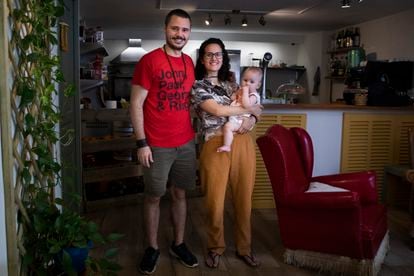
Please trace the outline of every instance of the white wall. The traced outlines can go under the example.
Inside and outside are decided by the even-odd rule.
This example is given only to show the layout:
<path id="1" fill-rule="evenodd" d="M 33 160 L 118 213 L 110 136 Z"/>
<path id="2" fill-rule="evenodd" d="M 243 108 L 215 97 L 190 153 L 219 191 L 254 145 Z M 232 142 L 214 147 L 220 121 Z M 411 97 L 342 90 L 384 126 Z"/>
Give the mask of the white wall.
<path id="1" fill-rule="evenodd" d="M 315 33 L 310 33 L 306 35 L 304 39 L 304 43 L 300 45 L 299 49 L 298 58 L 298 63 L 303 64 L 306 69 L 306 83 L 305 87 L 308 89 L 306 95 L 302 96 L 304 101 L 310 103 L 315 103 L 328 102 L 329 98 L 327 95 L 327 88 L 328 87 L 324 86 L 323 77 L 327 74 L 326 69 L 326 64 L 324 52 L 326 41 L 323 41 L 327 34 L 324 32 L 319 32 Z M 315 81 L 314 80 L 315 75 L 318 65 L 320 69 L 320 80 L 319 91 L 318 95 L 312 95 Z"/>
<path id="2" fill-rule="evenodd" d="M 340 172 L 341 147 L 342 141 L 342 123 L 343 111 L 339 110 L 331 110 L 327 111 L 317 110 L 291 109 L 280 109 L 278 110 L 266 110 L 266 113 L 297 114 L 306 114 L 306 128 L 312 139 L 314 150 L 314 163 L 313 176 L 335 174 Z"/>

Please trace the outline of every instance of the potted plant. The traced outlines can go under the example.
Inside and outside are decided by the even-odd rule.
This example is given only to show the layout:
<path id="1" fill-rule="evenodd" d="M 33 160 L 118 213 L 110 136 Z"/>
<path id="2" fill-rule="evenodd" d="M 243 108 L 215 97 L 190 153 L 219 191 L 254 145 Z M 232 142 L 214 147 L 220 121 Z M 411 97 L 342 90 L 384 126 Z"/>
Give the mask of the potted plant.
<path id="1" fill-rule="evenodd" d="M 111 234 L 105 237 L 100 233 L 97 225 L 93 222 L 87 220 L 77 213 L 67 208 L 62 208 L 62 200 L 57 198 L 51 201 L 50 194 L 42 190 L 32 187 L 34 192 L 32 197 L 22 203 L 26 206 L 26 215 L 31 223 L 23 223 L 25 235 L 23 239 L 23 246 L 26 251 L 23 257 L 23 266 L 31 275 L 56 275 L 64 272 L 70 275 L 76 275 L 86 269 L 88 274 L 109 275 L 114 275 L 121 267 L 111 259 L 117 254 L 117 248 L 112 248 L 108 249 L 101 258 L 96 258 L 89 255 L 89 249 L 115 241 L 122 236 L 118 234 Z"/>
<path id="2" fill-rule="evenodd" d="M 58 32 L 58 23 L 65 11 L 64 0 L 36 0 L 13 6 L 10 12 L 10 50 L 13 66 L 13 107 L 17 145 L 13 151 L 16 167 L 15 200 L 18 211 L 18 247 L 22 263 L 21 275 L 59 275 L 63 273 L 73 275 L 86 267 L 88 274 L 113 275 L 120 267 L 111 259 L 118 251 L 113 248 L 106 251 L 102 257 L 94 258 L 88 254 L 88 248 L 106 244 L 117 239 L 121 236 L 115 233 L 105 237 L 100 234 L 97 225 L 68 208 L 60 198 L 55 198 L 55 188 L 61 184 L 61 164 L 59 158 L 59 147 L 64 145 L 66 135 L 59 126 L 61 116 L 57 99 L 61 92 L 70 97 L 75 91 L 74 87 L 65 83 L 58 54 L 59 45 Z M 75 255 L 71 256 L 71 251 L 81 251 L 77 256 L 86 256 L 85 262 L 78 264 Z"/>

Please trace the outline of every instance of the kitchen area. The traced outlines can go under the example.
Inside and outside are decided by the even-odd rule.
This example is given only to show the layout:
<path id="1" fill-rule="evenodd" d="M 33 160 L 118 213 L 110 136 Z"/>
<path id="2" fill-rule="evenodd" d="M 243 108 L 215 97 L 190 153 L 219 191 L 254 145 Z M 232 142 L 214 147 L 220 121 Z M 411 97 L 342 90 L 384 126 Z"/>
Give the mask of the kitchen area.
<path id="1" fill-rule="evenodd" d="M 315 139 L 315 175 L 359 169 L 348 162 L 353 158 L 342 143 L 350 134 L 344 122 L 359 120 L 361 115 L 370 132 L 386 113 L 390 126 L 387 141 L 390 145 L 406 145 L 406 128 L 414 125 L 412 100 L 414 96 L 413 80 L 414 40 L 406 27 L 413 23 L 414 5 L 392 13 L 389 6 L 383 6 L 383 16 L 376 18 L 362 15 L 352 23 L 348 17 L 368 4 L 364 2 L 355 4 L 347 10 L 335 3 L 335 11 L 344 22 L 331 21 L 331 25 L 310 26 L 310 16 L 304 18 L 301 25 L 288 21 L 282 24 L 286 30 L 280 30 L 275 22 L 283 11 L 295 18 L 294 12 L 282 10 L 267 11 L 273 8 L 270 2 L 255 10 L 250 4 L 231 3 L 241 9 L 236 11 L 228 4 L 217 4 L 213 10 L 212 4 L 197 3 L 199 8 L 188 8 L 193 18 L 192 34 L 184 50 L 196 62 L 198 46 L 208 37 L 218 37 L 222 39 L 231 53 L 232 68 L 238 77 L 243 68 L 249 66 L 261 66 L 265 72 L 261 92 L 264 114 L 253 135 L 259 136 L 272 124 L 279 121 L 287 121 L 289 125 L 305 127 Z M 112 202 L 119 196 L 130 197 L 142 191 L 142 174 L 134 152 L 134 139 L 128 113 L 130 82 L 135 64 L 143 54 L 164 44 L 162 15 L 175 7 L 185 8 L 186 0 L 180 4 L 161 0 L 156 9 L 147 2 L 142 8 L 158 14 L 157 20 L 151 21 L 143 15 L 142 23 L 134 23 L 131 17 L 136 4 L 119 8 L 126 16 L 122 19 L 112 14 L 100 4 L 98 8 L 90 1 L 85 2 L 79 1 L 79 50 L 81 134 L 82 150 L 82 173 L 84 198 L 93 205 L 100 200 Z M 369 89 L 364 68 L 380 71 L 378 63 L 403 63 L 404 79 L 391 76 L 391 85 L 405 83 L 396 93 L 402 100 L 395 104 L 371 105 L 368 99 Z M 407 162 L 406 152 L 399 156 L 394 146 L 391 151 L 386 152 L 387 158 L 378 163 L 370 157 L 357 166 L 377 170 L 382 179 L 382 164 L 392 162 Z M 273 207 L 268 179 L 260 179 L 255 179 L 260 192 L 254 200 L 257 207 Z M 321 8 L 332 8 L 334 4 L 312 1 L 315 5 L 304 12 L 314 16 Z M 245 17 L 251 21 L 250 26 L 239 27 L 238 20 Z M 213 20 L 209 27 L 203 22 L 207 15 Z M 264 24 L 255 22 L 258 15 L 267 20 Z M 222 17 L 231 19 L 230 24 L 222 21 Z M 300 5 L 290 4 L 297 10 Z M 103 160 L 108 160 L 103 164 L 96 164 Z M 345 36 L 355 41 L 348 42 Z M 358 42 L 354 39 L 357 31 Z"/>
<path id="2" fill-rule="evenodd" d="M 57 77 L 47 89 L 56 89 L 49 105 L 59 111 L 58 123 L 51 125 L 50 132 L 61 137 L 48 150 L 59 163 L 56 186 L 48 187 L 51 201 L 62 198 L 70 209 L 95 222 L 103 233 L 121 233 L 126 236 L 115 245 L 121 249 L 116 257 L 123 268 L 120 275 L 136 275 L 137 261 L 145 250 L 143 203 L 144 173 L 136 155 L 137 144 L 130 118 L 130 101 L 131 79 L 135 66 L 142 56 L 165 44 L 164 19 L 169 10 L 182 8 L 191 15 L 192 25 L 190 39 L 183 50 L 195 63 L 201 43 L 211 37 L 220 38 L 225 44 L 231 58 L 231 68 L 238 83 L 244 69 L 251 66 L 262 68 L 264 73 L 259 93 L 264 110 L 250 134 L 254 141 L 273 125 L 279 124 L 288 128 L 301 127 L 310 134 L 313 145 L 313 176 L 372 170 L 376 172 L 376 190 L 379 201 L 388 207 L 387 221 L 389 226 L 391 248 L 377 276 L 407 275 L 414 271 L 414 256 L 410 248 L 411 237 L 410 188 L 401 171 L 391 176 L 389 168 L 412 168 L 410 132 L 414 127 L 414 1 L 400 0 L 343 0 L 339 1 L 321 0 L 242 1 L 160 0 L 141 1 L 129 0 L 63 0 L 62 14 L 57 25 L 49 28 L 56 43 L 50 43 L 51 70 Z M 217 270 L 213 271 L 202 262 L 207 252 L 205 226 L 207 215 L 200 182 L 194 192 L 188 193 L 186 241 L 200 261 L 200 266 L 190 271 L 168 255 L 173 227 L 165 222 L 170 220 L 169 195 L 161 200 L 159 239 L 162 255 L 156 275 L 314 275 L 320 272 L 290 265 L 285 262 L 283 241 L 271 183 L 258 146 L 255 157 L 257 166 L 252 201 L 252 244 L 262 264 L 256 268 L 245 267 L 237 255 L 235 243 L 230 242 Z M 21 230 L 18 194 L 30 189 L 20 186 L 21 179 L 30 184 L 25 149 L 34 144 L 19 120 L 31 125 L 31 116 L 21 117 L 25 95 L 18 93 L 23 86 L 14 86 L 24 77 L 31 76 L 31 66 L 38 57 L 11 38 L 32 30 L 41 32 L 44 28 L 32 28 L 29 21 L 23 28 L 13 20 L 19 16 L 28 15 L 41 18 L 37 13 L 18 13 L 21 1 L 2 1 L 1 18 L 6 19 L 1 37 L 6 50 L 1 57 L 2 82 L 1 169 L 2 206 L 0 274 L 7 275 L 7 267 L 20 270 L 19 242 L 16 238 Z M 233 237 L 234 207 L 226 202 L 224 218 L 226 237 Z M 197 131 L 198 119 L 192 114 L 198 154 L 202 143 Z M 38 152 L 32 156 L 34 165 L 43 161 Z M 105 253 L 106 248 L 94 248 L 94 253 Z M 47 111 L 48 108 L 33 108 L 27 111 Z M 35 5 L 43 6 L 47 1 L 38 1 Z M 18 66 L 24 58 L 28 66 Z M 73 94 L 64 94 L 73 86 Z M 20 149 L 22 160 L 15 157 Z M 22 56 L 14 56 L 19 50 Z"/>

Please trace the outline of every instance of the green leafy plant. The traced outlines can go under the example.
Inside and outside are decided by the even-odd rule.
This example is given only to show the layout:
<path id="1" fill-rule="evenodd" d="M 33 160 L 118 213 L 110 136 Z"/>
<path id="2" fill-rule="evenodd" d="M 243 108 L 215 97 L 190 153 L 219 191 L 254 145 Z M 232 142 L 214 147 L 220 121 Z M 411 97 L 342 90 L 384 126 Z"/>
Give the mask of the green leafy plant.
<path id="1" fill-rule="evenodd" d="M 23 257 L 23 266 L 35 275 L 51 275 L 60 272 L 64 272 L 70 275 L 76 275 L 76 271 L 73 266 L 71 257 L 66 250 L 69 248 L 86 248 L 104 245 L 109 242 L 113 242 L 121 238 L 121 235 L 113 233 L 105 237 L 99 231 L 98 227 L 94 222 L 85 220 L 83 217 L 67 208 L 60 209 L 62 203 L 62 199 L 56 199 L 54 203 L 49 202 L 49 194 L 43 191 L 36 191 L 33 198 L 28 199 L 25 203 L 27 214 L 31 221 L 31 224 L 22 224 L 26 227 L 31 226 L 25 230 L 25 235 L 24 239 L 26 251 Z M 106 275 L 114 275 L 121 267 L 111 259 L 117 255 L 117 248 L 109 248 L 102 258 L 95 258 L 88 256 L 85 263 L 89 274 Z"/>
<path id="2" fill-rule="evenodd" d="M 21 142 L 20 147 L 16 147 L 14 153 L 17 165 L 16 191 L 20 193 L 17 197 L 19 230 L 21 238 L 19 247 L 24 273 L 31 275 L 57 275 L 61 273 L 75 274 L 71 258 L 66 249 L 72 247 L 87 248 L 91 241 L 94 246 L 105 245 L 120 238 L 117 233 L 105 237 L 100 234 L 96 224 L 87 220 L 66 206 L 62 200 L 55 197 L 54 190 L 61 182 L 61 166 L 57 152 L 66 134 L 61 134 L 57 131 L 61 116 L 56 100 L 61 87 L 66 96 L 71 96 L 75 92 L 74 86 L 66 83 L 61 70 L 59 57 L 56 53 L 58 44 L 57 33 L 57 23 L 65 10 L 63 0 L 39 0 L 27 1 L 21 0 L 12 11 L 10 20 L 12 29 L 10 42 L 13 49 L 11 53 L 14 72 L 13 92 L 14 98 L 12 105 L 16 122 L 16 132 Z M 101 258 L 88 257 L 86 262 L 88 274 L 113 275 L 121 268 L 112 260 L 118 250 L 113 248 L 106 251 Z"/>
<path id="3" fill-rule="evenodd" d="M 71 257 L 67 251 L 70 248 L 86 248 L 102 246 L 116 241 L 120 239 L 122 235 L 115 233 L 104 236 L 100 233 L 98 226 L 93 222 L 87 220 L 77 213 L 67 208 L 62 208 L 62 200 L 58 198 L 53 202 L 48 201 L 49 194 L 43 191 L 37 190 L 33 197 L 24 202 L 30 223 L 26 222 L 22 224 L 24 228 L 23 247 L 25 251 L 22 257 L 23 266 L 28 271 L 29 275 L 55 275 L 64 272 L 70 275 L 77 275 L 73 265 Z M 102 257 L 93 257 L 88 255 L 85 261 L 86 268 L 89 275 L 115 275 L 121 268 L 113 259 L 117 254 L 118 248 L 108 248 Z"/>

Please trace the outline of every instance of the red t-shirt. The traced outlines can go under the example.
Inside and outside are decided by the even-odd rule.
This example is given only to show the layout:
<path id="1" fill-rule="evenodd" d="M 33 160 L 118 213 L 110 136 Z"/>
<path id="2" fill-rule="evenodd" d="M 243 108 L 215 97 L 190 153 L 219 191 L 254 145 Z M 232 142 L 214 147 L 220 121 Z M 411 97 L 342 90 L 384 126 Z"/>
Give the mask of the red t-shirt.
<path id="1" fill-rule="evenodd" d="M 190 113 L 190 93 L 195 79 L 194 74 L 194 65 L 191 58 L 185 54 L 181 57 L 166 56 L 162 49 L 158 48 L 144 55 L 136 65 L 132 81 L 132 85 L 139 85 L 149 91 L 143 107 L 144 119 L 144 129 L 147 140 L 150 146 L 167 147 L 175 147 L 183 145 L 194 138 L 194 131 L 191 124 Z M 172 73 L 173 69 L 174 75 Z"/>

